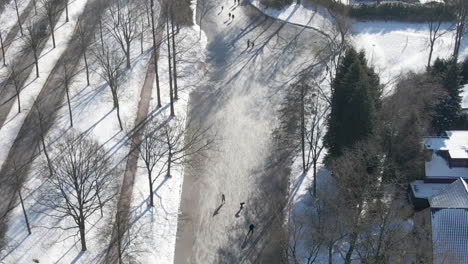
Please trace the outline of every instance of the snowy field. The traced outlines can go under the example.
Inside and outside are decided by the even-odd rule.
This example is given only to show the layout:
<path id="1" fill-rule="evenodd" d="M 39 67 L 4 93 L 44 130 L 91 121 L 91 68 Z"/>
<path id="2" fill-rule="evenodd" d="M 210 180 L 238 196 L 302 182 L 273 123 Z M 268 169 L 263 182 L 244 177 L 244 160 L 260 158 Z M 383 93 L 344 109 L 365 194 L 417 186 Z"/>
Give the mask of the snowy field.
<path id="1" fill-rule="evenodd" d="M 351 21 L 351 30 L 352 36 L 351 40 L 356 48 L 360 50 L 364 50 L 370 63 L 374 66 L 381 77 L 382 82 L 390 87 L 399 76 L 409 71 L 419 72 L 424 70 L 427 63 L 428 55 L 428 41 L 429 33 L 427 24 L 421 23 L 386 22 L 380 21 L 358 22 Z M 291 23 L 313 27 L 327 25 L 326 21 L 329 17 L 326 10 L 322 8 L 317 8 L 295 4 L 280 11 L 269 8 L 264 8 L 259 4 L 259 0 L 251 0 L 253 4 L 269 16 Z M 453 39 L 452 34 L 448 33 L 439 39 L 435 46 L 433 59 L 439 57 L 446 58 L 450 56 L 453 48 Z M 465 37 L 460 50 L 460 60 L 468 55 L 468 41 Z M 446 29 L 449 25 L 444 25 Z"/>

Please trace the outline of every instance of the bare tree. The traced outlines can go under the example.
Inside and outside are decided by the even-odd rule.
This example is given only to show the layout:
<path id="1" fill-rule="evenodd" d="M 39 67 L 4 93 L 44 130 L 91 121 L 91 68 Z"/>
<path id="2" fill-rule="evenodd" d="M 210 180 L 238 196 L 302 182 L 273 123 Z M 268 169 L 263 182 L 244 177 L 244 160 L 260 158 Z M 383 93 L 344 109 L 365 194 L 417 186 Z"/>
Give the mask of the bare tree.
<path id="1" fill-rule="evenodd" d="M 80 50 L 80 51 L 83 55 L 85 66 L 87 85 L 88 87 L 90 84 L 89 67 L 87 55 L 88 48 L 89 48 L 91 44 L 92 36 L 90 32 L 92 32 L 93 31 L 87 29 L 87 23 L 84 21 L 80 20 L 77 25 L 77 29 L 76 40 L 78 42 L 78 46 Z"/>
<path id="2" fill-rule="evenodd" d="M 20 198 L 20 202 L 22 209 L 26 225 L 28 232 L 28 234 L 32 234 L 28 216 L 24 205 L 24 202 L 21 190 L 22 189 L 22 185 L 21 183 L 19 174 L 21 174 L 24 167 L 23 165 L 20 165 L 13 161 L 13 171 L 16 182 L 15 183 L 15 189 L 17 190 L 19 198 Z"/>
<path id="3" fill-rule="evenodd" d="M 173 82 L 172 77 L 173 77 L 172 73 L 171 58 L 171 47 L 170 40 L 169 19 L 169 8 L 167 3 L 166 6 L 166 35 L 168 54 L 168 60 L 169 80 L 169 84 L 170 92 L 169 90 L 170 100 L 170 114 L 171 116 L 175 116 L 174 109 L 174 101 L 173 86 Z"/>
<path id="4" fill-rule="evenodd" d="M 111 22 L 107 25 L 107 29 L 118 43 L 124 53 L 126 57 L 127 62 L 126 67 L 129 68 L 131 67 L 131 45 L 134 40 L 139 36 L 138 27 L 138 19 L 139 15 L 138 9 L 134 2 L 135 1 L 123 0 L 117 0 L 117 4 L 110 7 L 110 14 Z"/>
<path id="5" fill-rule="evenodd" d="M 177 100 L 178 100 L 178 92 L 177 77 L 178 79 L 177 72 L 176 53 L 176 48 L 175 41 L 176 33 L 174 25 L 175 25 L 174 9 L 174 5 L 171 5 L 170 11 L 171 19 L 172 42 L 172 50 L 173 48 L 172 57 L 173 62 L 174 88 L 174 99 Z M 169 33 L 168 36 L 169 38 Z"/>
<path id="6" fill-rule="evenodd" d="M 47 166 L 50 175 L 53 175 L 53 168 L 52 163 L 46 141 L 46 135 L 47 131 L 45 125 L 50 122 L 50 116 L 46 116 L 42 113 L 42 109 L 46 107 L 44 103 L 44 102 L 37 100 L 33 103 L 33 109 L 38 119 L 34 121 L 37 122 L 38 133 L 40 138 L 43 153 L 47 162 Z"/>
<path id="7" fill-rule="evenodd" d="M 465 35 L 467 34 L 468 30 L 468 3 L 464 0 L 453 0 L 449 1 L 454 5 L 456 21 L 455 19 L 455 43 L 454 47 L 453 56 L 457 61 L 459 53 L 459 52 L 462 41 Z"/>
<path id="8" fill-rule="evenodd" d="M 54 33 L 56 21 L 60 11 L 58 3 L 56 0 L 41 0 L 42 5 L 46 16 L 48 21 L 50 31 L 52 36 L 53 48 L 56 48 L 55 33 Z"/>
<path id="9" fill-rule="evenodd" d="M 429 22 L 428 20 L 429 37 L 428 42 L 429 40 L 429 53 L 427 65 L 427 69 L 431 67 L 432 56 L 433 54 L 434 46 L 438 39 L 447 33 L 448 31 L 441 28 L 443 25 L 443 18 L 442 13 L 439 13 L 439 14 L 435 16 L 431 16 Z M 428 3 L 433 6 L 437 2 L 435 2 Z"/>
<path id="10" fill-rule="evenodd" d="M 5 53 L 4 44 L 2 34 L 2 30 L 0 30 L 0 44 L 2 52 L 3 64 L 3 66 L 6 66 L 6 62 Z"/>
<path id="11" fill-rule="evenodd" d="M 161 104 L 160 87 L 159 74 L 158 66 L 159 50 L 160 44 L 156 39 L 156 33 L 155 16 L 154 11 L 155 7 L 154 4 L 154 0 L 150 0 L 151 2 L 150 11 L 151 9 L 151 25 L 152 29 L 153 47 L 153 56 L 154 62 L 155 74 L 157 93 L 157 106 L 159 109 L 162 105 Z"/>
<path id="12" fill-rule="evenodd" d="M 66 17 L 66 21 L 65 21 L 66 23 L 69 22 L 69 8 L 68 10 L 69 6 L 69 0 L 65 0 L 65 7 Z"/>
<path id="13" fill-rule="evenodd" d="M 163 174 L 165 167 L 161 165 L 164 164 L 164 158 L 167 154 L 166 145 L 163 138 L 158 130 L 163 126 L 163 122 L 159 122 L 157 118 L 152 118 L 144 127 L 142 133 L 143 139 L 140 141 L 134 143 L 135 146 L 139 153 L 140 158 L 143 160 L 148 177 L 149 187 L 150 207 L 154 207 L 153 190 L 153 185 L 156 180 Z M 159 167 L 156 165 L 160 165 Z M 155 172 L 154 170 L 158 170 Z"/>
<path id="14" fill-rule="evenodd" d="M 10 62 L 8 67 L 7 68 L 7 83 L 13 86 L 16 92 L 17 101 L 18 105 L 18 113 L 22 112 L 21 111 L 21 105 L 20 94 L 22 87 L 21 88 L 24 76 L 22 72 L 19 68 L 18 70 L 18 65 L 12 62 Z"/>
<path id="15" fill-rule="evenodd" d="M 70 92 L 69 90 L 74 81 L 74 74 L 72 70 L 73 67 L 69 65 L 71 63 L 67 61 L 62 61 L 62 65 L 61 74 L 59 81 L 63 86 L 66 92 L 67 103 L 69 112 L 70 126 L 71 127 L 73 127 L 73 118 L 71 105 L 70 98 Z"/>
<path id="16" fill-rule="evenodd" d="M 20 29 L 21 35 L 24 36 L 23 31 L 22 23 L 21 20 L 19 12 L 18 4 L 18 0 L 14 0 L 16 13 L 18 21 L 18 25 Z"/>
<path id="17" fill-rule="evenodd" d="M 166 161 L 166 174 L 169 178 L 171 175 L 171 170 L 173 166 L 178 166 L 182 164 L 187 164 L 192 156 L 196 154 L 202 155 L 204 151 L 212 147 L 215 141 L 215 137 L 209 135 L 210 128 L 205 128 L 200 125 L 196 124 L 192 120 L 188 120 L 186 124 L 184 119 L 173 118 L 170 122 L 165 123 L 160 129 L 158 133 L 163 139 L 165 145 Z"/>
<path id="18" fill-rule="evenodd" d="M 198 0 L 197 6 L 198 24 L 200 28 L 199 37 L 200 38 L 201 37 L 202 27 L 202 23 L 208 14 L 215 6 L 212 1 L 213 0 L 200 0 L 199 2 Z"/>
<path id="19" fill-rule="evenodd" d="M 40 45 L 44 41 L 45 37 L 44 31 L 42 29 L 39 24 L 34 22 L 29 23 L 26 29 L 27 33 L 23 39 L 24 41 L 23 48 L 22 52 L 25 53 L 32 51 L 34 58 L 36 70 L 36 77 L 39 78 L 39 64 L 38 66 L 39 53 L 38 55 Z"/>
<path id="20" fill-rule="evenodd" d="M 102 79 L 104 79 L 108 85 L 111 91 L 114 105 L 114 107 L 116 110 L 119 123 L 120 129 L 123 130 L 123 126 L 122 121 L 120 116 L 119 93 L 121 82 L 123 64 L 125 63 L 125 58 L 119 54 L 119 52 L 110 48 L 106 46 L 101 46 L 103 47 L 98 47 L 95 51 L 95 56 L 100 69 L 98 72 Z"/>
<path id="21" fill-rule="evenodd" d="M 111 187 L 113 179 L 113 171 L 111 167 L 112 162 L 106 154 L 105 150 L 94 140 L 90 138 L 81 136 L 74 132 L 68 134 L 59 142 L 54 147 L 53 175 L 49 177 L 46 183 L 47 191 L 43 193 L 39 202 L 53 209 L 51 216 L 61 219 L 66 218 L 73 218 L 75 225 L 67 228 L 77 228 L 79 233 L 82 251 L 87 251 L 86 236 L 86 227 L 87 219 L 100 209 L 114 196 Z"/>
<path id="22" fill-rule="evenodd" d="M 343 155 L 332 162 L 332 171 L 337 183 L 337 192 L 341 195 L 342 201 L 340 210 L 347 215 L 346 230 L 349 246 L 345 253 L 344 260 L 346 264 L 350 264 L 355 251 L 359 244 L 359 234 L 372 227 L 366 223 L 366 206 L 377 198 L 380 191 L 379 178 L 381 178 L 382 165 L 381 162 L 381 154 L 378 149 L 378 144 L 370 140 L 366 142 L 359 143 L 352 149 L 346 151 Z"/>

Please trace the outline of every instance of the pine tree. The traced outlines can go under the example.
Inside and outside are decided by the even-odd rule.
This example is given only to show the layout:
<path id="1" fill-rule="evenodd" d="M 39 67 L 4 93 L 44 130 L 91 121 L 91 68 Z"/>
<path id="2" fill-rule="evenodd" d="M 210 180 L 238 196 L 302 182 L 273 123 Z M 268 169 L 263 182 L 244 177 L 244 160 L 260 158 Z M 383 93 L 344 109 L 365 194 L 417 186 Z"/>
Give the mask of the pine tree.
<path id="1" fill-rule="evenodd" d="M 334 82 L 332 84 L 333 91 L 331 103 L 331 113 L 328 122 L 328 130 L 325 139 L 325 143 L 329 151 L 329 157 L 339 157 L 345 149 L 351 147 L 356 143 L 367 138 L 372 133 L 376 110 L 380 103 L 380 88 L 378 76 L 374 73 L 373 69 L 367 66 L 367 62 L 363 53 L 358 54 L 355 50 L 350 49 L 346 54 L 338 69 Z"/>
<path id="2" fill-rule="evenodd" d="M 461 85 L 460 70 L 458 65 L 455 60 L 450 60 L 445 62 L 445 66 L 442 66 L 443 61 L 439 63 L 437 71 L 432 70 L 433 77 L 439 78 L 439 80 L 445 89 L 447 93 L 435 107 L 432 123 L 433 131 L 438 135 L 447 130 L 455 129 L 461 124 L 461 99 L 460 95 L 461 91 Z"/>

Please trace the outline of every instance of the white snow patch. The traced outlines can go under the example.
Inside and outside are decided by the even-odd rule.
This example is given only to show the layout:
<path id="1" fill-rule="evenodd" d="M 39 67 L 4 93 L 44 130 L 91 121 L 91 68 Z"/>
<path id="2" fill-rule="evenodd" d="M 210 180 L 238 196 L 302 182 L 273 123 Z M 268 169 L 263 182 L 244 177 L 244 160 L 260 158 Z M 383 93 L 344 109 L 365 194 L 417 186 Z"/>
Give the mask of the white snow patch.
<path id="1" fill-rule="evenodd" d="M 374 21 L 367 22 L 354 22 L 351 27 L 352 33 L 352 41 L 358 50 L 364 50 L 369 61 L 376 69 L 380 76 L 383 83 L 392 86 L 393 82 L 403 73 L 410 71 L 418 72 L 424 70 L 428 59 L 428 42 L 429 32 L 427 24 L 423 23 L 414 23 Z M 251 0 L 252 4 L 268 16 L 287 22 L 307 26 L 318 27 L 326 31 L 329 22 L 325 22 L 329 17 L 327 10 L 310 6 L 305 6 L 301 4 L 294 4 L 281 10 L 263 7 L 258 0 Z M 453 46 L 453 35 L 451 32 L 446 34 L 438 40 L 435 46 L 432 58 L 448 58 L 452 52 Z M 468 41 L 466 37 L 460 49 L 460 60 L 468 55 Z M 448 29 L 450 25 L 446 24 L 443 28 Z"/>

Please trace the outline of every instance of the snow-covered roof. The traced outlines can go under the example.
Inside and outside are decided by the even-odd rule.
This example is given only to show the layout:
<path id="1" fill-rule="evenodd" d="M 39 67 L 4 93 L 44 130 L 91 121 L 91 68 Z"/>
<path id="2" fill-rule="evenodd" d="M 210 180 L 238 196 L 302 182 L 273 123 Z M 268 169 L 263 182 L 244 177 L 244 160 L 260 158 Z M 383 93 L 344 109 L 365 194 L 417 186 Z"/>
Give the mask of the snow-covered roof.
<path id="1" fill-rule="evenodd" d="M 468 112 L 468 84 L 464 86 L 461 93 L 462 103 L 461 101 L 462 110 L 463 108 L 464 112 Z"/>
<path id="2" fill-rule="evenodd" d="M 441 156 L 434 152 L 431 160 L 425 163 L 425 174 L 426 178 L 449 179 L 453 179 L 461 177 L 468 178 L 468 168 L 464 167 L 450 167 L 447 161 Z"/>
<path id="3" fill-rule="evenodd" d="M 437 194 L 429 198 L 429 203 L 431 208 L 449 208 L 468 209 L 468 187 L 466 183 L 461 177 L 454 182 L 450 184 L 444 188 Z"/>
<path id="4" fill-rule="evenodd" d="M 437 194 L 442 190 L 450 184 L 448 183 L 426 183 L 422 180 L 416 180 L 409 184 L 411 185 L 410 186 L 413 194 L 415 198 L 426 199 Z"/>
<path id="5" fill-rule="evenodd" d="M 433 263 L 437 264 L 442 263 L 464 264 L 468 263 L 468 209 L 431 209 L 432 236 L 433 254 Z"/>
<path id="6" fill-rule="evenodd" d="M 468 131 L 446 131 L 446 137 L 426 137 L 424 141 L 426 148 L 432 150 L 437 151 L 441 150 L 444 151 L 448 151 L 451 158 L 456 159 L 468 159 Z"/>

